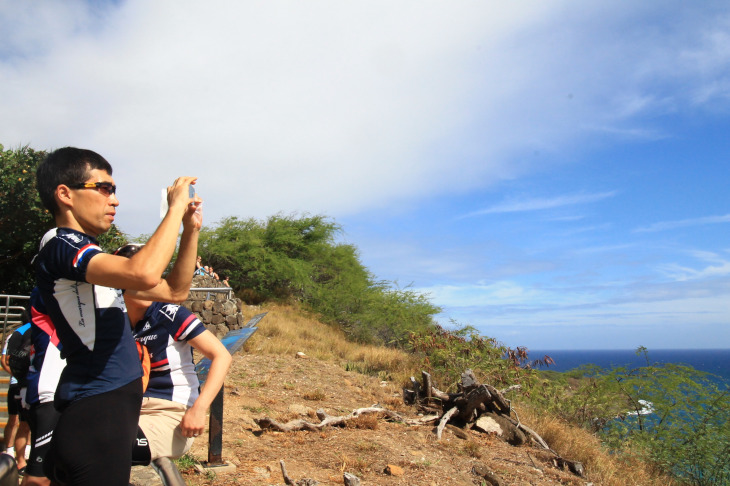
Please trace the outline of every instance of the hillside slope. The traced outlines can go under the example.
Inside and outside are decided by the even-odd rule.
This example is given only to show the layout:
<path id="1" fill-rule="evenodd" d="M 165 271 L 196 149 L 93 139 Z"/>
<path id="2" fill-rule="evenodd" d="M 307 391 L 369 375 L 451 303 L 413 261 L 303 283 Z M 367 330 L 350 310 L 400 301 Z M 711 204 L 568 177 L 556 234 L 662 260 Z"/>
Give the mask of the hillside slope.
<path id="1" fill-rule="evenodd" d="M 288 433 L 261 431 L 253 419 L 267 416 L 282 421 L 304 418 L 316 423 L 315 409 L 321 408 L 331 415 L 346 415 L 355 409 L 378 404 L 410 416 L 415 412 L 402 405 L 400 390 L 396 385 L 344 370 L 341 366 L 313 358 L 297 359 L 294 355 L 282 356 L 244 354 L 236 357 L 226 384 L 223 457 L 237 466 L 236 472 L 212 479 L 191 473 L 185 477 L 192 484 L 234 484 L 249 485 L 284 484 L 278 461 L 283 460 L 292 479 L 313 478 L 323 485 L 343 484 L 343 472 L 349 472 L 361 478 L 363 484 L 394 485 L 446 485 L 481 484 L 471 470 L 476 464 L 484 464 L 501 478 L 504 484 L 583 484 L 587 482 L 554 467 L 545 452 L 533 447 L 511 447 L 494 436 L 468 431 L 466 440 L 459 438 L 447 431 L 440 442 L 436 441 L 431 426 L 410 426 L 362 417 L 348 428 L 332 428 L 316 432 L 301 431 Z M 198 460 L 207 458 L 207 444 L 197 440 L 192 453 Z M 404 476 L 389 476 L 383 472 L 389 464 L 403 468 Z"/>
<path id="2" fill-rule="evenodd" d="M 547 453 L 535 447 L 512 447 L 492 435 L 468 430 L 462 439 L 447 430 L 439 443 L 430 426 L 410 426 L 371 416 L 359 418 L 345 428 L 331 428 L 314 432 L 302 431 L 286 433 L 262 431 L 253 420 L 268 417 L 283 422 L 303 418 L 316 423 L 315 409 L 323 409 L 331 416 L 346 415 L 356 409 L 377 404 L 410 417 L 417 416 L 414 408 L 403 405 L 400 384 L 345 370 L 346 355 L 337 360 L 337 352 L 322 332 L 333 334 L 327 326 L 320 328 L 291 309 L 273 308 L 260 324 L 260 329 L 244 350 L 236 355 L 225 386 L 223 437 L 223 459 L 237 465 L 235 472 L 214 477 L 198 474 L 192 468 L 183 472 L 190 485 L 255 485 L 284 484 L 279 463 L 283 459 L 291 479 L 313 478 L 322 485 L 343 484 L 343 471 L 355 474 L 366 484 L 391 485 L 490 484 L 472 472 L 475 465 L 485 466 L 496 474 L 504 484 L 546 485 L 551 484 L 587 484 L 586 480 L 556 468 Z M 199 460 L 207 459 L 207 440 L 197 440 L 190 454 Z M 291 332 L 308 334 L 312 344 L 299 340 L 300 350 L 292 347 L 293 338 L 285 336 L 288 328 Z M 389 475 L 384 472 L 388 465 L 398 466 L 403 472 L 402 476 Z M 296 358 L 297 350 L 306 353 L 308 358 Z"/>

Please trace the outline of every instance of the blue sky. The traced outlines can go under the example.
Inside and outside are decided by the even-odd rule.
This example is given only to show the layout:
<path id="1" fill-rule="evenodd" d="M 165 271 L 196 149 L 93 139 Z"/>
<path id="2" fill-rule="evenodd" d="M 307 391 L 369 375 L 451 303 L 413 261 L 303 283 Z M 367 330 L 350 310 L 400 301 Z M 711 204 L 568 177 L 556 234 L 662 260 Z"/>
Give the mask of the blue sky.
<path id="1" fill-rule="evenodd" d="M 469 324 L 511 346 L 524 345 L 533 349 L 730 348 L 730 197 L 726 188 L 730 177 L 730 6 L 724 2 L 435 2 L 236 1 L 0 2 L 0 141 L 7 149 L 26 144 L 40 150 L 72 145 L 95 149 L 113 163 L 121 204 L 116 223 L 129 234 L 150 233 L 159 221 L 159 191 L 179 175 L 197 175 L 208 223 L 230 216 L 265 218 L 276 213 L 327 214 L 344 227 L 343 240 L 359 247 L 363 263 L 377 276 L 428 294 L 444 311 L 439 320 Z"/>

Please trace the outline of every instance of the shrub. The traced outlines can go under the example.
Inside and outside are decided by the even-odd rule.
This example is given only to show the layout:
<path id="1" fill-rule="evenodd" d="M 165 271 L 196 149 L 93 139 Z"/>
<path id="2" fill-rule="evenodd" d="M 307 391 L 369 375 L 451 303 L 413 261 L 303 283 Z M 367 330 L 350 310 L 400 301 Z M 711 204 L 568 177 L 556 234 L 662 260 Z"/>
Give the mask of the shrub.
<path id="1" fill-rule="evenodd" d="M 569 422 L 583 426 L 600 435 L 604 443 L 617 454 L 627 448 L 666 473 L 693 484 L 703 485 L 728 484 L 730 475 L 730 390 L 708 374 L 680 364 L 650 363 L 646 348 L 639 348 L 636 353 L 646 356 L 647 365 L 635 368 L 620 367 L 607 371 L 591 365 L 578 370 L 582 376 L 572 388 L 557 381 L 549 381 L 541 394 L 533 394 L 530 398 L 539 407 L 555 414 Z"/>
<path id="2" fill-rule="evenodd" d="M 523 393 L 528 395 L 538 380 L 537 372 L 526 361 L 526 349 L 523 348 L 525 359 L 514 359 L 514 351 L 500 344 L 496 339 L 480 336 L 475 328 L 467 325 L 450 331 L 439 327 L 420 332 L 414 332 L 410 334 L 409 349 L 421 359 L 422 367 L 434 377 L 434 381 L 447 391 L 454 391 L 461 380 L 461 374 L 468 369 L 472 369 L 479 380 L 497 387 L 519 384 L 523 386 Z"/>

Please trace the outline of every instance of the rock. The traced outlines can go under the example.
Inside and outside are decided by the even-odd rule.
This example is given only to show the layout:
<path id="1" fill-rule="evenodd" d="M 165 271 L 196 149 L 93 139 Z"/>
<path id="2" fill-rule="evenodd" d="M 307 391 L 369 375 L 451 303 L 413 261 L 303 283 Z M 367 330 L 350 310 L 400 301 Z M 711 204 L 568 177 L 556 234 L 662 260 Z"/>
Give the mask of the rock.
<path id="1" fill-rule="evenodd" d="M 494 432 L 509 444 L 515 446 L 519 446 L 524 444 L 527 442 L 527 438 L 524 433 L 520 430 L 510 421 L 506 418 L 498 414 L 490 412 L 484 414 L 477 420 L 476 427 L 482 430 L 489 429 L 488 432 Z M 501 433 L 496 431 L 496 429 L 500 429 Z"/>
<path id="2" fill-rule="evenodd" d="M 295 482 L 296 486 L 316 486 L 319 484 L 316 480 L 309 478 L 304 478 Z"/>
<path id="3" fill-rule="evenodd" d="M 384 472 L 385 474 L 393 476 L 403 476 L 404 474 L 404 470 L 400 467 L 395 465 L 389 464 L 385 468 Z"/>
<path id="4" fill-rule="evenodd" d="M 130 480 L 129 484 L 132 486 L 162 486 L 163 484 L 159 476 L 151 466 L 134 466 L 131 470 Z"/>
<path id="5" fill-rule="evenodd" d="M 482 416 L 475 422 L 474 427 L 478 430 L 485 433 L 494 433 L 500 436 L 503 436 L 503 431 L 499 424 L 491 417 L 487 416 Z"/>
<path id="6" fill-rule="evenodd" d="M 478 383 L 472 370 L 468 368 L 461 376 L 461 385 L 464 390 L 470 389 L 476 386 Z"/>
<path id="7" fill-rule="evenodd" d="M 360 479 L 356 476 L 352 474 L 345 472 L 343 476 L 344 476 L 344 485 L 347 486 L 360 486 Z"/>
<path id="8" fill-rule="evenodd" d="M 238 311 L 235 302 L 229 300 L 229 301 L 224 302 L 222 305 L 222 313 L 227 316 L 235 316 Z"/>
<path id="9" fill-rule="evenodd" d="M 263 479 L 269 479 L 271 476 L 271 472 L 268 467 L 258 467 L 258 466 L 253 468 L 254 473 L 259 477 Z"/>
<path id="10" fill-rule="evenodd" d="M 301 352 L 297 352 L 296 354 L 296 358 L 301 359 L 308 359 L 308 357 L 305 353 Z"/>

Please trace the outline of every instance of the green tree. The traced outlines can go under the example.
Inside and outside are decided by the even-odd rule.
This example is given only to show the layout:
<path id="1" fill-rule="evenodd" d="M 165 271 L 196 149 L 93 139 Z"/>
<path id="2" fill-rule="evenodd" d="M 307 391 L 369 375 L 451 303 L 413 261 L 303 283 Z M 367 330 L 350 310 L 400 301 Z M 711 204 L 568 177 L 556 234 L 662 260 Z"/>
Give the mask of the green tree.
<path id="1" fill-rule="evenodd" d="M 42 151 L 36 151 L 26 146 L 13 150 L 6 150 L 0 144 L 0 293 L 13 294 L 28 294 L 34 285 L 35 276 L 30 262 L 37 252 L 40 239 L 45 232 L 53 226 L 52 216 L 42 205 L 36 188 L 35 173 L 37 167 L 47 154 Z"/>
<path id="2" fill-rule="evenodd" d="M 607 371 L 594 366 L 587 366 L 574 375 L 579 384 L 575 389 L 548 387 L 544 396 L 533 396 L 534 400 L 567 420 L 579 423 L 600 434 L 605 444 L 617 453 L 626 450 L 641 454 L 644 459 L 688 484 L 707 485 L 730 485 L 730 391 L 727 384 L 713 376 L 682 364 L 650 362 L 646 348 L 640 347 L 636 354 L 644 354 L 646 366 L 634 367 L 619 367 Z"/>
<path id="3" fill-rule="evenodd" d="M 429 332 L 437 327 L 432 317 L 442 310 L 430 302 L 427 296 L 414 291 L 408 288 L 400 288 L 387 281 L 372 282 L 365 294 L 367 305 L 362 313 L 354 315 L 353 323 L 360 334 L 371 335 L 373 342 L 382 343 L 395 347 L 406 348 L 412 333 Z"/>
<path id="4" fill-rule="evenodd" d="M 424 297 L 408 289 L 393 288 L 387 282 L 377 281 L 362 264 L 354 246 L 337 242 L 341 229 L 338 224 L 322 216 L 308 216 L 300 217 L 276 215 L 263 222 L 251 219 L 226 218 L 213 229 L 206 228 L 201 234 L 199 250 L 205 264 L 212 265 L 217 273 L 229 276 L 234 289 L 241 298 L 249 302 L 258 302 L 264 299 L 293 299 L 304 303 L 322 316 L 325 321 L 339 326 L 352 338 L 360 341 L 384 343 L 395 346 L 403 346 L 408 340 L 409 332 L 433 325 L 432 316 L 441 311 Z"/>
<path id="5" fill-rule="evenodd" d="M 604 384 L 609 392 L 614 392 L 618 403 L 626 407 L 602 431 L 608 445 L 617 449 L 627 442 L 644 451 L 646 458 L 667 472 L 693 484 L 702 485 L 730 484 L 730 390 L 727 384 L 719 381 L 715 377 L 686 365 L 669 363 L 651 363 L 645 348 L 641 347 L 636 351 L 646 357 L 647 366 L 630 369 L 623 367 L 614 369 L 604 376 Z"/>
<path id="6" fill-rule="evenodd" d="M 415 332 L 410 335 L 410 351 L 422 359 L 421 366 L 433 376 L 436 381 L 442 384 L 446 391 L 456 391 L 461 379 L 461 374 L 468 369 L 472 369 L 482 381 L 498 386 L 504 384 L 509 363 L 502 358 L 507 350 L 494 339 L 480 336 L 476 329 L 471 326 L 464 326 L 451 330 L 447 330 L 439 326 L 425 332 Z"/>
<path id="7" fill-rule="evenodd" d="M 123 232 L 114 224 L 112 224 L 109 230 L 98 236 L 97 240 L 104 251 L 108 253 L 112 253 L 117 249 L 130 242 L 129 236 Z M 136 239 L 135 241 L 140 241 Z"/>
<path id="8" fill-rule="evenodd" d="M 309 216 L 297 219 L 291 216 L 276 215 L 263 222 L 252 219 L 244 220 L 234 217 L 226 218 L 213 229 L 206 229 L 201 233 L 199 251 L 205 264 L 214 267 L 217 273 L 229 276 L 234 289 L 249 289 L 266 298 L 288 298 L 303 299 L 317 280 L 322 269 L 323 257 L 335 244 L 334 239 L 340 227 L 322 216 Z"/>

